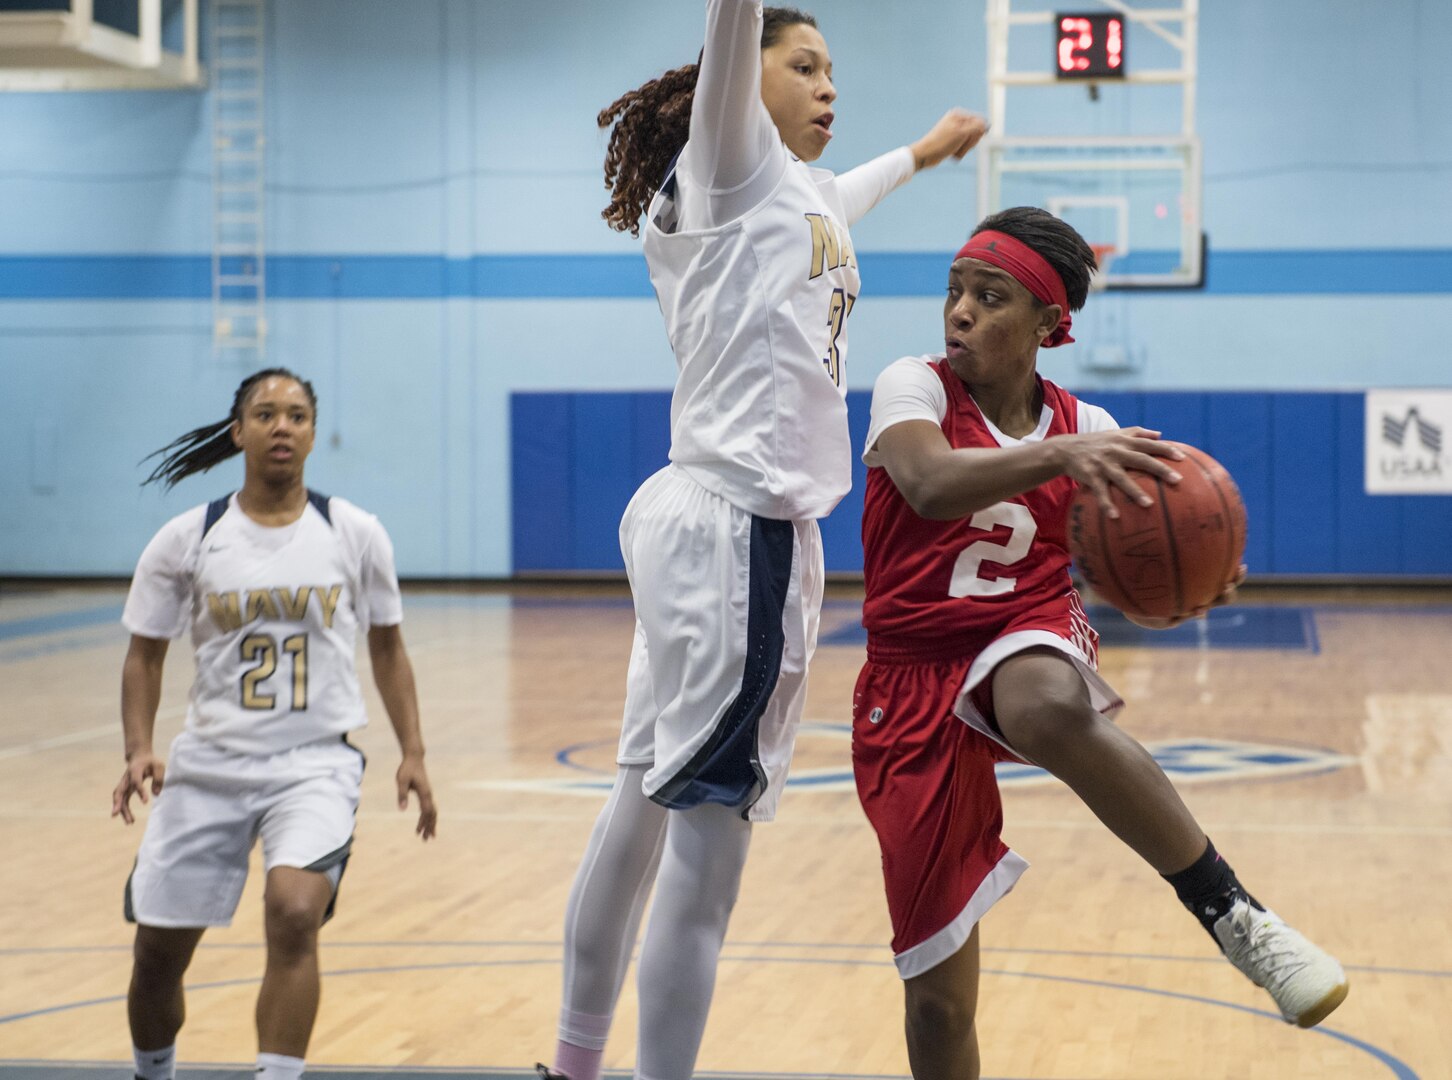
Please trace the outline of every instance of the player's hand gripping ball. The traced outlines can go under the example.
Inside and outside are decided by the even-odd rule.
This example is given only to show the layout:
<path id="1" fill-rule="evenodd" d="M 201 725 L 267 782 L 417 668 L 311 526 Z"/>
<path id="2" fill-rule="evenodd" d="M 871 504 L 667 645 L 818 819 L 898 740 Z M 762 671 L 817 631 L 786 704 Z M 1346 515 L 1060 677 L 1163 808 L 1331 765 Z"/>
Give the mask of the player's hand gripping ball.
<path id="1" fill-rule="evenodd" d="M 1154 500 L 1148 508 L 1134 503 L 1121 489 L 1110 488 L 1119 518 L 1109 519 L 1090 490 L 1081 487 L 1070 504 L 1069 546 L 1082 576 L 1104 600 L 1127 614 L 1155 618 L 1177 618 L 1211 605 L 1235 579 L 1244 553 L 1247 519 L 1238 488 L 1226 470 L 1202 450 L 1174 442 L 1187 456 L 1175 465 L 1183 480 L 1171 485 L 1147 474 L 1133 474 Z"/>

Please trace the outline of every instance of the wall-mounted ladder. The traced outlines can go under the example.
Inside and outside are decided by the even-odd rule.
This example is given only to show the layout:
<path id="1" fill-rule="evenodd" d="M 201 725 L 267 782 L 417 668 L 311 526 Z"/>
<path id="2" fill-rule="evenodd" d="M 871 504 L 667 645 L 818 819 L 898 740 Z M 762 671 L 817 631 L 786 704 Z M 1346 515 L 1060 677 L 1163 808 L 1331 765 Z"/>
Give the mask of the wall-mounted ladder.
<path id="1" fill-rule="evenodd" d="M 255 369 L 264 365 L 267 338 L 265 260 L 264 0 L 212 0 L 210 58 L 213 135 L 213 240 L 212 265 L 213 335 L 215 355 Z"/>

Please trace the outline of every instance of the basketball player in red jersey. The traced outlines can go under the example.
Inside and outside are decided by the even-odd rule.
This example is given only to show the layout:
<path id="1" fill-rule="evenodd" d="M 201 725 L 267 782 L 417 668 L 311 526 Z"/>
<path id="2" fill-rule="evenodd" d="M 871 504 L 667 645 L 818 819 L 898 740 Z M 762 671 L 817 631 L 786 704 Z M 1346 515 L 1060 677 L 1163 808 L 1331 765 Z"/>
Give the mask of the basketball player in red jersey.
<path id="1" fill-rule="evenodd" d="M 1285 1020 L 1307 1028 L 1319 1022 L 1345 998 L 1348 983 L 1339 964 L 1247 894 L 1147 751 L 1107 719 L 1123 703 L 1096 671 L 1096 637 L 1070 579 L 1067 510 L 1077 485 L 1089 486 L 1112 516 L 1111 485 L 1149 505 L 1131 470 L 1177 482 L 1177 451 L 1143 428 L 1119 429 L 1110 416 L 1037 375 L 1036 351 L 1070 342 L 1071 316 L 1085 301 L 1095 255 L 1075 230 L 1043 210 L 1014 207 L 983 221 L 951 265 L 945 309 L 945 354 L 898 360 L 876 380 L 864 461 L 869 467 L 863 523 L 868 655 L 854 694 L 853 759 L 859 798 L 880 840 L 896 962 L 905 983 L 909 1058 L 917 1080 L 965 1080 L 980 1076 L 975 1021 L 978 975 L 978 921 L 1014 884 L 1028 864 L 1003 844 L 994 762 L 1019 759 L 1041 766 L 1066 783 L 1113 832 L 1160 873 L 1237 968 L 1271 993 Z M 1203 608 L 1175 619 L 1134 619 L 1159 629 L 1205 613 Z M 1217 602 L 1228 602 L 1244 573 L 1243 566 Z"/>

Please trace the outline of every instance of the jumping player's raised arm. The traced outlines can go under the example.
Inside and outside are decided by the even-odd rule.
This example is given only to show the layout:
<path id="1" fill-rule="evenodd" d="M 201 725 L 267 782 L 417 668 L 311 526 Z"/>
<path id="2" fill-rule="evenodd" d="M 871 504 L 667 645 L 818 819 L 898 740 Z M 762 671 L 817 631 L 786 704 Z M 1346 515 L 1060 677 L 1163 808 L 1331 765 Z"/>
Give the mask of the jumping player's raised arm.
<path id="1" fill-rule="evenodd" d="M 853 225 L 887 195 L 914 176 L 917 171 L 933 167 L 950 157 L 960 160 L 979 143 L 988 130 L 988 124 L 983 118 L 960 108 L 950 109 L 927 133 L 913 143 L 879 156 L 837 177 L 836 186 L 843 203 L 849 225 Z"/>
<path id="2" fill-rule="evenodd" d="M 690 138 L 682 160 L 690 179 L 707 194 L 707 206 L 702 207 L 712 225 L 728 221 L 752 208 L 775 186 L 788 159 L 781 137 L 762 100 L 762 50 L 763 8 L 759 0 L 710 0 L 707 6 L 706 36 L 691 113 Z M 803 63 L 812 63 L 812 58 L 803 56 Z"/>
<path id="3" fill-rule="evenodd" d="M 761 44 L 763 16 L 760 0 L 710 0 L 707 9 L 706 37 L 691 115 L 691 170 L 693 178 L 713 193 L 735 190 L 753 178 L 770 156 L 781 148 L 781 139 L 761 99 Z"/>

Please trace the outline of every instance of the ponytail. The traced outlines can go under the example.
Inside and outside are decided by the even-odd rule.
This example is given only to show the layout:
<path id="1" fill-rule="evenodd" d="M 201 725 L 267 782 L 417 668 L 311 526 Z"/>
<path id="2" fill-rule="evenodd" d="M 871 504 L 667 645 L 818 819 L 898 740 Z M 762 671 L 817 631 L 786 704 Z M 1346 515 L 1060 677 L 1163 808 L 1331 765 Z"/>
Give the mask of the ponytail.
<path id="1" fill-rule="evenodd" d="M 674 158 L 686 144 L 699 67 L 693 63 L 673 70 L 620 97 L 597 116 L 597 124 L 602 129 L 614 127 L 610 134 L 604 168 L 606 188 L 611 191 L 611 202 L 601 214 L 612 229 L 638 236 L 640 221 Z"/>
<path id="2" fill-rule="evenodd" d="M 162 481 L 168 491 L 187 476 L 206 471 L 241 452 L 231 438 L 231 426 L 242 419 L 242 414 L 253 389 L 265 379 L 275 377 L 290 379 L 302 387 L 309 399 L 316 419 L 317 398 L 311 383 L 285 368 L 272 368 L 257 372 L 243 380 L 235 392 L 231 412 L 227 418 L 192 430 L 142 460 L 159 457 L 163 458 L 142 485 Z"/>

